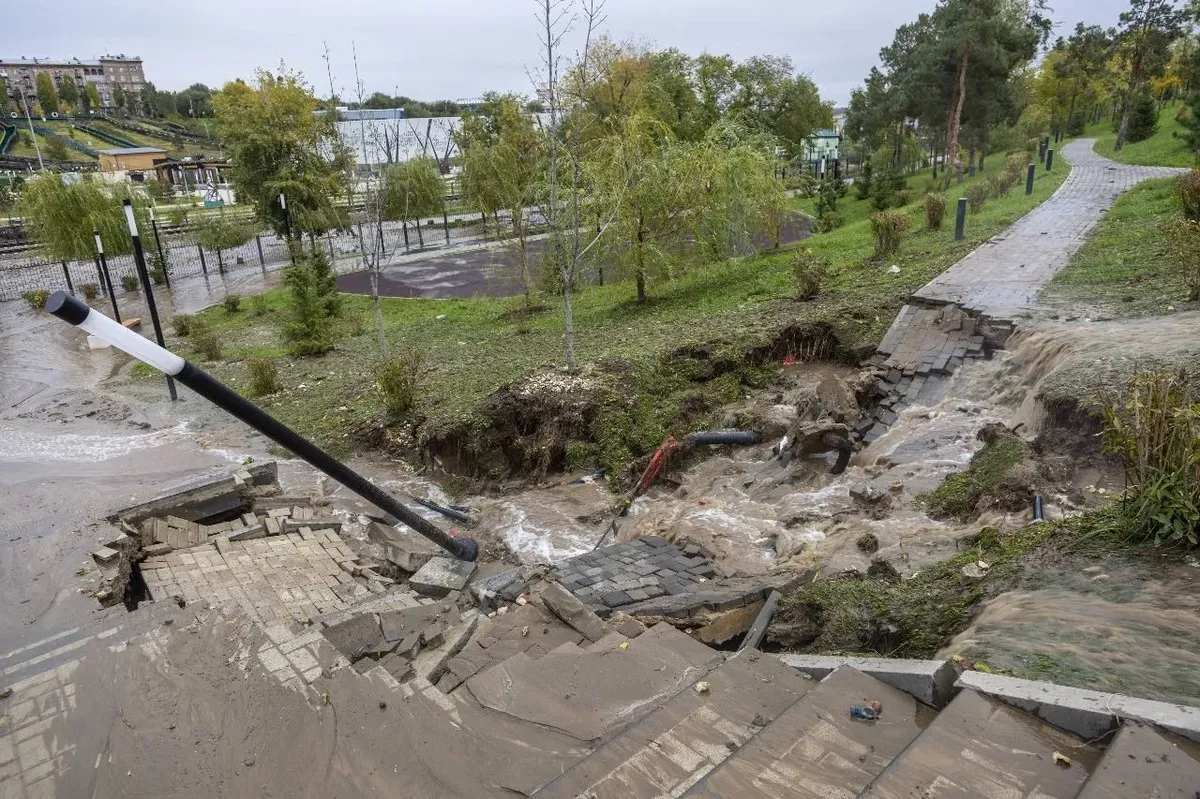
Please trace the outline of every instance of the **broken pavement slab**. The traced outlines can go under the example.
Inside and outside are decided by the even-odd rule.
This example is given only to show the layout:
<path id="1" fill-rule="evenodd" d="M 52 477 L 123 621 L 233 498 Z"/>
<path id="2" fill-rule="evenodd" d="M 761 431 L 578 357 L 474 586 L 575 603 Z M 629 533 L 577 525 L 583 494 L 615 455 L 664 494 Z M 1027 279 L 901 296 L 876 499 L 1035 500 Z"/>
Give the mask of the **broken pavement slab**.
<path id="1" fill-rule="evenodd" d="M 939 708 L 944 706 L 953 698 L 958 671 L 950 661 L 788 654 L 778 654 L 778 658 L 785 664 L 819 680 L 842 667 L 847 666 L 904 692 L 924 703 Z"/>
<path id="2" fill-rule="evenodd" d="M 460 653 L 470 638 L 480 618 L 478 611 L 467 611 L 465 619 L 444 633 L 442 644 L 435 648 L 424 650 L 412 660 L 412 669 L 415 676 L 427 680 L 431 683 L 436 683 L 446 669 L 446 665 L 449 660 Z"/>
<path id="3" fill-rule="evenodd" d="M 464 589 L 468 581 L 477 568 L 477 563 L 445 557 L 433 557 L 421 569 L 410 578 L 409 583 L 410 588 L 423 594 L 437 598 L 441 598 L 453 591 L 460 591 Z"/>
<path id="4" fill-rule="evenodd" d="M 441 554 L 441 549 L 423 537 L 405 528 L 389 526 L 379 521 L 371 521 L 367 529 L 368 539 L 383 546 L 386 559 L 402 570 L 409 573 L 416 573 L 431 559 Z"/>
<path id="5" fill-rule="evenodd" d="M 592 642 L 599 641 L 608 631 L 603 621 L 579 600 L 556 581 L 550 581 L 541 596 L 543 603 L 557 616 Z"/>
<path id="6" fill-rule="evenodd" d="M 364 613 L 352 617 L 346 621 L 326 627 L 322 632 L 328 641 L 351 662 L 358 660 L 365 652 L 374 648 L 384 642 L 384 635 L 377 615 L 373 613 Z"/>
<path id="7" fill-rule="evenodd" d="M 747 632 L 754 622 L 765 603 L 760 601 L 729 611 L 725 612 L 703 627 L 696 632 L 696 638 L 703 643 L 710 645 L 722 644 Z"/>

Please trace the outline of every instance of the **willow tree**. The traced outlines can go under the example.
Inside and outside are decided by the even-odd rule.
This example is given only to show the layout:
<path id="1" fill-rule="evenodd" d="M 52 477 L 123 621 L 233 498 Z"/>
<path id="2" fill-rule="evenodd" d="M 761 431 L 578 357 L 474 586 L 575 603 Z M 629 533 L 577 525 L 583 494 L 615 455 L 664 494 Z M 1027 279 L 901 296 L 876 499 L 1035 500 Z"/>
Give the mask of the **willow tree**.
<path id="1" fill-rule="evenodd" d="M 380 215 L 383 219 L 392 221 L 415 222 L 420 245 L 424 247 L 420 219 L 441 214 L 445 206 L 445 188 L 436 160 L 428 157 L 420 157 L 404 162 L 389 164 L 382 172 L 380 190 Z"/>
<path id="2" fill-rule="evenodd" d="M 140 230 L 149 228 L 147 201 L 139 194 L 132 193 L 128 184 L 114 184 L 86 175 L 71 183 L 65 182 L 61 174 L 41 173 L 27 181 L 22 188 L 17 207 L 19 214 L 25 218 L 30 234 L 46 257 L 52 261 L 92 260 L 95 254 L 93 231 L 99 231 L 106 255 L 118 255 L 132 252 L 132 242 L 122 207 L 124 199 L 132 199 Z"/>

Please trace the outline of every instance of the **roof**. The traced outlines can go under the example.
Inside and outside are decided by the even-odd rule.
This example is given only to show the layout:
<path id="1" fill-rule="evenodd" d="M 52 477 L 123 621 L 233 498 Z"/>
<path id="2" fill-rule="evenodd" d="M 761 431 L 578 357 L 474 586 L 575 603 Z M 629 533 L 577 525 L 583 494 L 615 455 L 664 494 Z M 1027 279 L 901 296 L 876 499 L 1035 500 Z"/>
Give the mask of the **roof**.
<path id="1" fill-rule="evenodd" d="M 153 147 L 132 147 L 130 148 L 117 148 L 107 149 L 96 151 L 100 154 L 113 156 L 143 154 L 154 154 L 168 152 L 164 149 Z"/>
<path id="2" fill-rule="evenodd" d="M 813 136 L 817 138 L 839 138 L 840 134 L 836 130 L 828 129 L 820 129 L 813 132 Z"/>

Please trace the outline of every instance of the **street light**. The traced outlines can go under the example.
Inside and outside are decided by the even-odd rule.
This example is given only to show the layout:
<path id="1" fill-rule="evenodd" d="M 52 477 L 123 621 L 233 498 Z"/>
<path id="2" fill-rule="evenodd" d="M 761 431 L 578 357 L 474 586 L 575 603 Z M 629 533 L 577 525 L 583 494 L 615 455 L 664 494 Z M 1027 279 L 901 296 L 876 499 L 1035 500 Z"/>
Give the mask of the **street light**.
<path id="1" fill-rule="evenodd" d="M 156 339 L 160 348 L 165 343 L 151 283 L 147 268 L 133 207 L 130 199 L 124 199 L 123 208 L 133 246 L 135 266 L 145 295 Z M 173 379 L 168 372 L 167 381 L 170 396 L 173 402 L 178 399 Z"/>
<path id="2" fill-rule="evenodd" d="M 313 466 L 461 560 L 474 561 L 478 553 L 478 544 L 473 538 L 452 536 L 404 505 L 365 478 L 198 367 L 91 308 L 65 291 L 58 290 L 47 300 L 45 308 L 49 313 L 95 336 L 177 380 L 211 402 L 295 454 Z"/>

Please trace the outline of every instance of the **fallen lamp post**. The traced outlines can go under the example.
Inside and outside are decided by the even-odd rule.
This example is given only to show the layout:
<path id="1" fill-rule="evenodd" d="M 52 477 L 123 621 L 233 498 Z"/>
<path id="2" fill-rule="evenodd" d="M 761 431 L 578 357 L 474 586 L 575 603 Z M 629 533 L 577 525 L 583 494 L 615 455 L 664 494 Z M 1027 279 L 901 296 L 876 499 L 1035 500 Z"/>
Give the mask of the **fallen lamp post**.
<path id="1" fill-rule="evenodd" d="M 58 290 L 46 301 L 45 309 L 51 314 L 105 341 L 173 378 L 293 453 L 459 559 L 473 562 L 477 558 L 478 546 L 473 538 L 452 536 L 407 507 L 362 476 L 195 365 L 95 310 L 66 292 Z"/>

